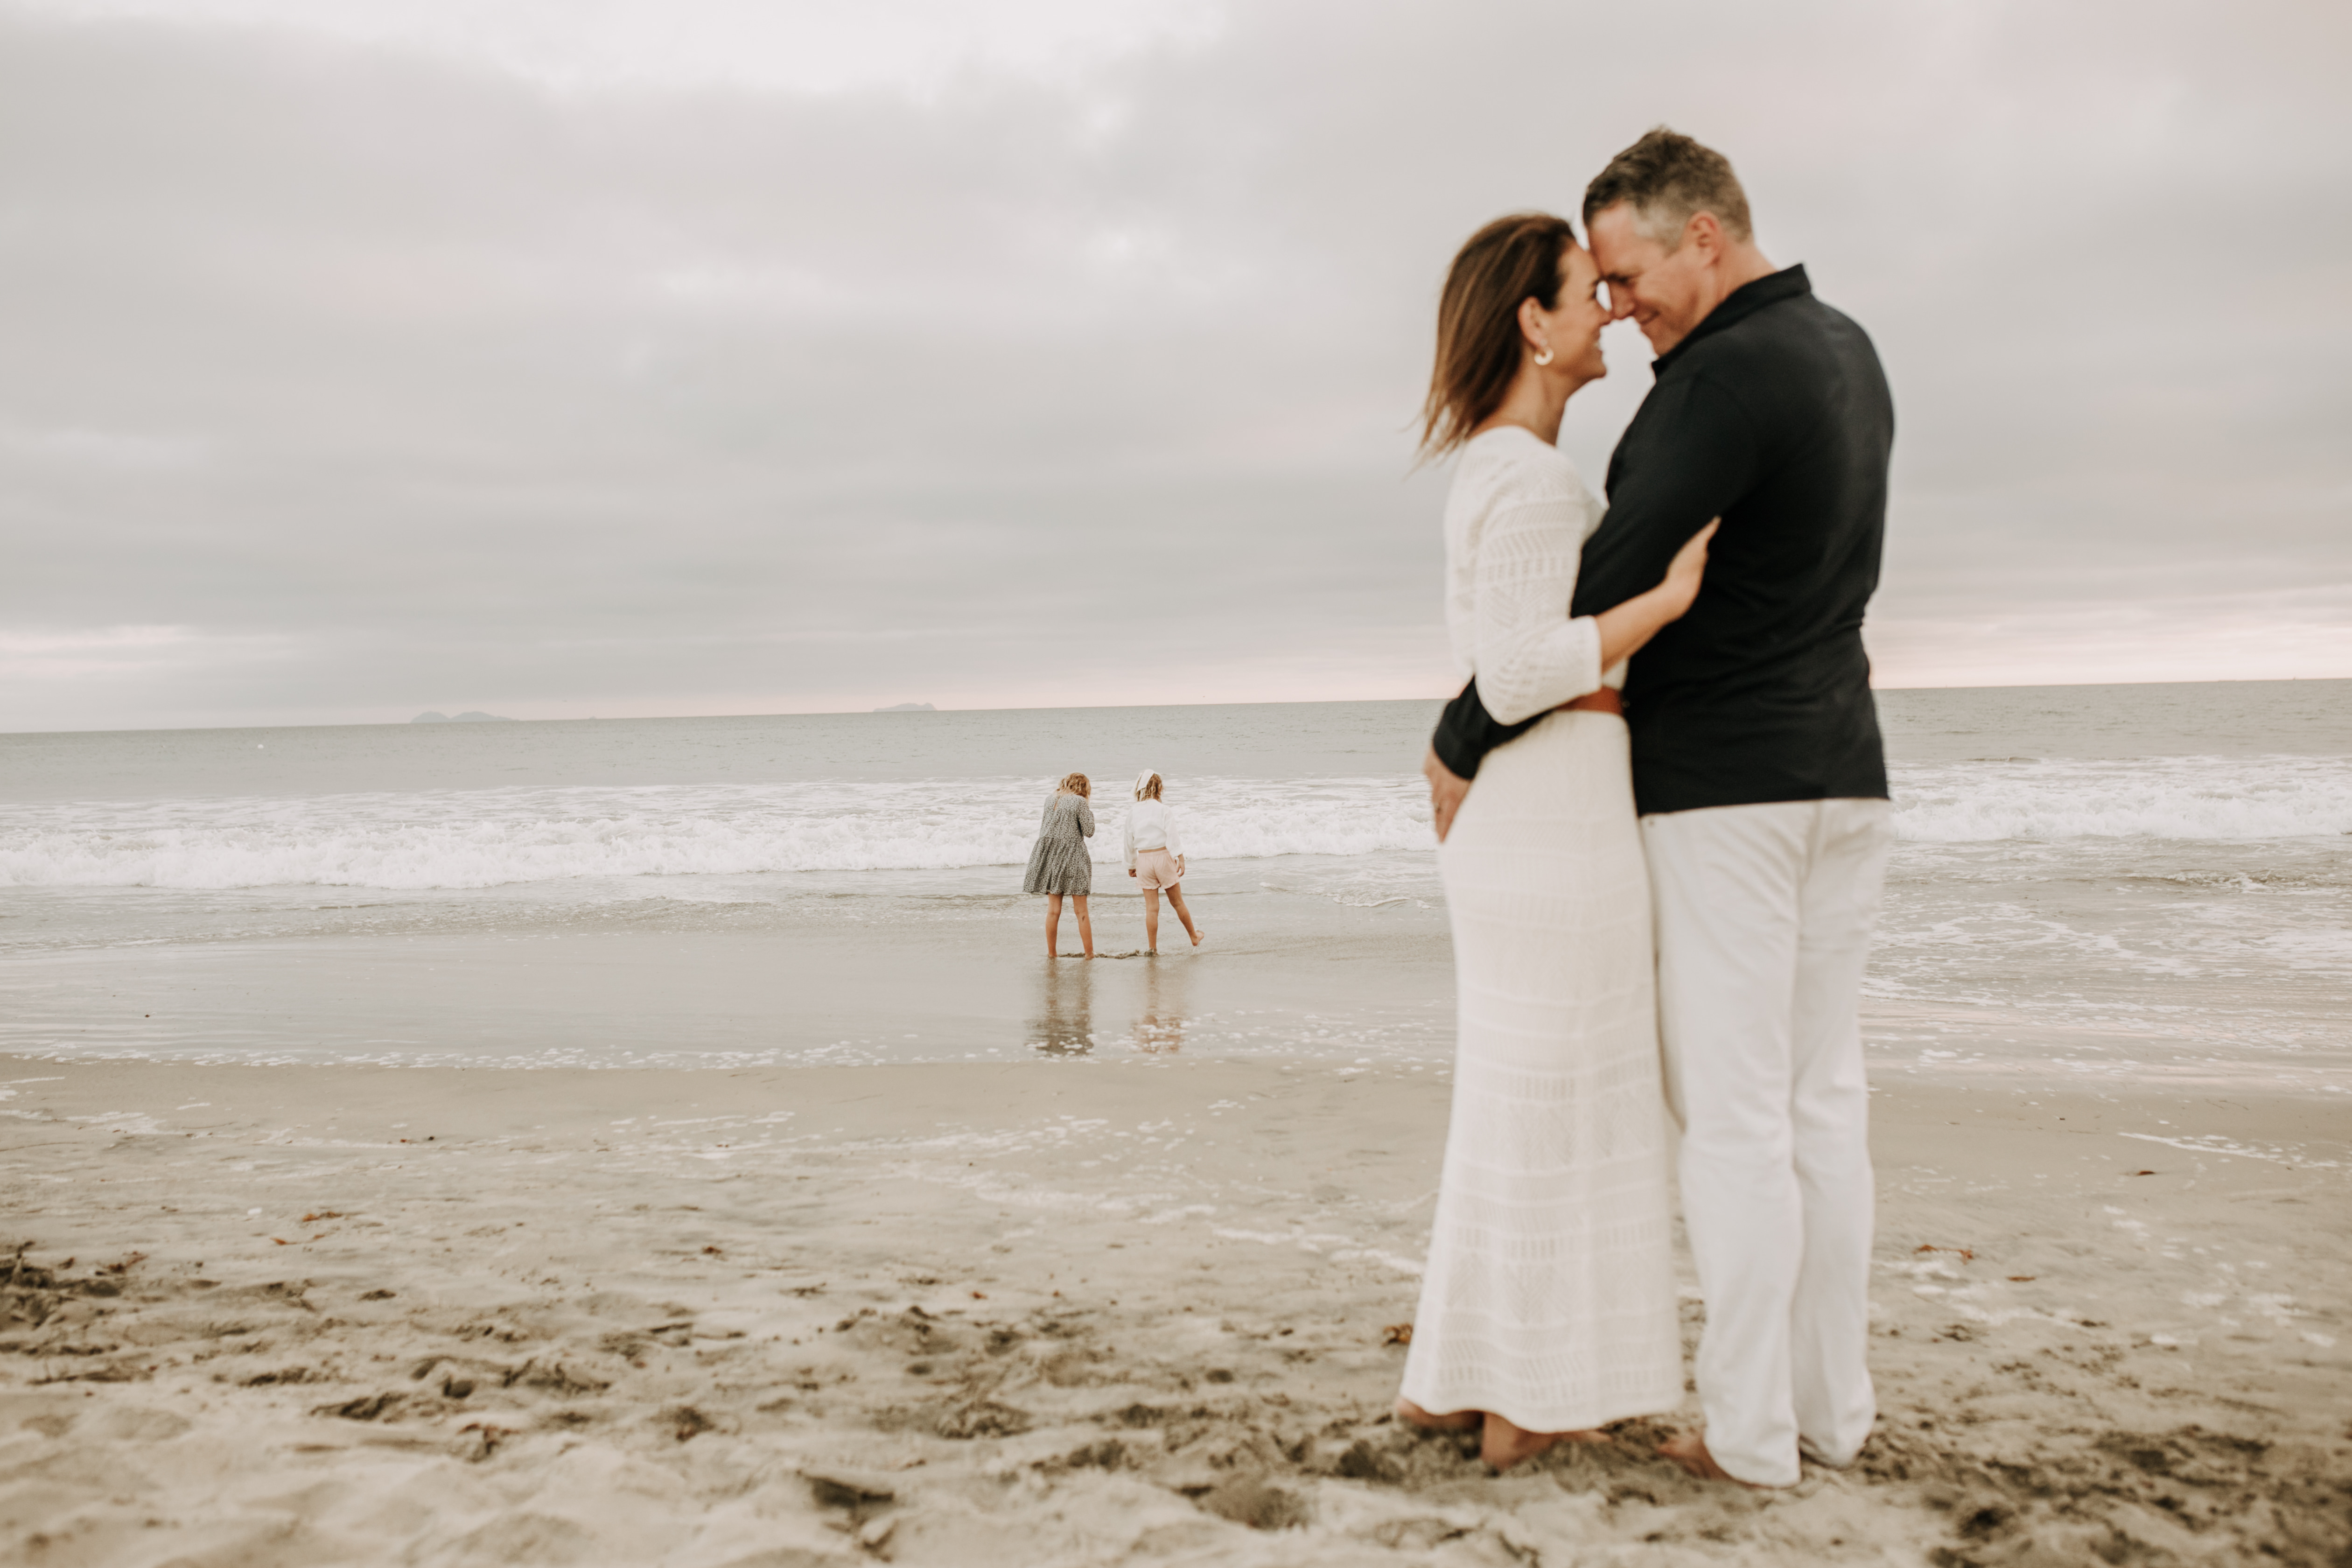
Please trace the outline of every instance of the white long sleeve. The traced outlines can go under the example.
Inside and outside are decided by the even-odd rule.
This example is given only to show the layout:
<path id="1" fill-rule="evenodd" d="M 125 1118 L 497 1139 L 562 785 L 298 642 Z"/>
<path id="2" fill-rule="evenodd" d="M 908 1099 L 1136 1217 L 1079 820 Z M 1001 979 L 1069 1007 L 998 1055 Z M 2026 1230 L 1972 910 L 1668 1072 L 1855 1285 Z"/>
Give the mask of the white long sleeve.
<path id="1" fill-rule="evenodd" d="M 1599 630 L 1592 617 L 1569 617 L 1581 543 L 1598 523 L 1602 510 L 1563 455 L 1519 426 L 1505 426 L 1478 437 L 1464 451 L 1447 504 L 1448 621 L 1457 661 L 1477 679 L 1481 702 L 1498 722 L 1516 723 L 1602 686 Z"/>
<path id="2" fill-rule="evenodd" d="M 1126 868 L 1134 869 L 1138 851 L 1165 848 L 1172 857 L 1181 857 L 1183 852 L 1172 813 L 1161 800 L 1146 800 L 1134 803 L 1128 815 L 1124 837 Z"/>

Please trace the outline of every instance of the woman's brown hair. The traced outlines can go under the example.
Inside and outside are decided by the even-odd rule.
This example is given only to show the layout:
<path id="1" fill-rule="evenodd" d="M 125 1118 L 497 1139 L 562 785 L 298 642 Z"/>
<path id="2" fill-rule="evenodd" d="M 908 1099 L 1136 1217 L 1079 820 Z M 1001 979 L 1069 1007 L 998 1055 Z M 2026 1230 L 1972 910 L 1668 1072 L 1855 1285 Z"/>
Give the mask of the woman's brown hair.
<path id="1" fill-rule="evenodd" d="M 1454 258 L 1441 295 L 1434 365 L 1423 413 L 1422 451 L 1425 458 L 1441 457 L 1455 448 L 1499 408 L 1520 365 L 1524 342 L 1517 313 L 1522 301 L 1533 297 L 1546 310 L 1557 308 L 1566 251 L 1577 239 L 1568 219 L 1543 213 L 1521 213 L 1495 220 L 1472 236 Z"/>
<path id="2" fill-rule="evenodd" d="M 1084 797 L 1090 795 L 1090 781 L 1087 775 L 1081 773 L 1072 773 L 1062 779 L 1059 785 L 1059 792 L 1072 794 Z"/>

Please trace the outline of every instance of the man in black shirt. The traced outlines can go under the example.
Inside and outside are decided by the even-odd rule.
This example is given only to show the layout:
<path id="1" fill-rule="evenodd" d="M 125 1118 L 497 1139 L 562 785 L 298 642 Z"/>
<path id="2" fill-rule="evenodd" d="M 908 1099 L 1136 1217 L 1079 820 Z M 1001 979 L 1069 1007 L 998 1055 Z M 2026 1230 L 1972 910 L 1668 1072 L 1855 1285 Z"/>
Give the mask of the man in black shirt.
<path id="1" fill-rule="evenodd" d="M 1777 271 L 1753 243 L 1744 193 L 1721 155 L 1661 127 L 1620 154 L 1588 188 L 1582 211 L 1615 316 L 1635 320 L 1656 350 L 1655 382 L 1609 464 L 1607 517 L 1585 545 L 1570 615 L 1594 615 L 1657 584 L 1676 550 L 1712 518 L 1722 518 L 1698 600 L 1632 658 L 1623 689 L 1634 784 L 1655 902 L 1660 1017 L 1670 1103 L 1685 1126 L 1679 1167 L 1687 1226 L 1709 1316 L 1696 1370 L 1708 1428 L 1668 1444 L 1667 1454 L 1696 1473 L 1772 1486 L 1795 1482 L 1801 1450 L 1833 1466 L 1852 1462 L 1875 1418 L 1865 1358 L 1873 1201 L 1857 1003 L 1890 833 L 1885 766 L 1860 629 L 1879 568 L 1893 422 L 1892 401 L 1872 343 L 1856 323 L 1815 299 L 1801 266 Z M 1444 711 L 1427 763 L 1441 838 L 1485 754 L 1533 724 L 1498 725 L 1479 703 L 1475 680 Z"/>

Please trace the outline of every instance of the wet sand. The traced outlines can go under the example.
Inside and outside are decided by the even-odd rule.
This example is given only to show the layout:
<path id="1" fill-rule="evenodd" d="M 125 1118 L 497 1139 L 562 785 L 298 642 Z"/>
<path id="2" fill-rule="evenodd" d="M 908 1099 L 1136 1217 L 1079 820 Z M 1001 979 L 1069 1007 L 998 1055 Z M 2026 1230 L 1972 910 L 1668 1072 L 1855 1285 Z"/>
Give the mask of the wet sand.
<path id="1" fill-rule="evenodd" d="M 855 1065 L 940 1059 L 1028 1060 L 1035 1050 L 1113 1049 L 1145 1041 L 1226 1055 L 1451 1059 L 1454 978 L 1444 910 L 1430 900 L 1331 889 L 1333 859 L 1303 869 L 1297 858 L 1279 871 L 1246 860 L 1204 868 L 1186 880 L 1209 942 L 1195 953 L 1168 914 L 1166 962 L 1143 960 L 1142 898 L 1117 868 L 1098 868 L 1093 910 L 1100 963 L 1043 962 L 1042 899 L 1003 896 L 1003 869 L 906 879 L 964 883 L 955 894 L 739 886 L 736 896 L 532 904 L 533 887 L 481 893 L 458 924 L 446 906 L 411 896 L 307 892 L 300 909 L 272 909 L 278 892 L 186 895 L 172 918 L 90 938 L 86 891 L 19 899 L 0 954 L 0 1055 L 133 1056 L 167 1060 L 473 1067 Z M 1075 919 L 1066 913 L 1059 934 L 1065 953 L 1081 951 Z"/>
<path id="2" fill-rule="evenodd" d="M 1883 1421 L 1861 1463 L 1768 1496 L 1691 1481 L 1651 1456 L 1670 1422 L 1638 1422 L 1503 1476 L 1389 1419 L 1444 1133 L 1447 1083 L 1439 1071 L 1176 1058 L 704 1071 L 501 1071 L 0 1061 L 0 1183 L 18 1253 L 0 1297 L 0 1562 L 118 1565 L 374 1563 L 1042 1564 L 2328 1563 L 2352 1553 L 2352 1164 L 2345 1107 L 2316 1098 L 1895 1085 L 1875 1100 L 1881 1191 L 1874 1352 Z"/>

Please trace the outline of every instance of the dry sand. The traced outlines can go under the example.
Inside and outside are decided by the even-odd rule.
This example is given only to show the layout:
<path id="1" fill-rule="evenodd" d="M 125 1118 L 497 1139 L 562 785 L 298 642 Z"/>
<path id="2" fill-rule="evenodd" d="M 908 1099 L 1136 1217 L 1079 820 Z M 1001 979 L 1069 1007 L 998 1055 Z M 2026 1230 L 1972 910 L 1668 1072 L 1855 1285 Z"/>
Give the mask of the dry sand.
<path id="1" fill-rule="evenodd" d="M 1882 1193 L 1875 1353 L 1883 1421 L 1861 1464 L 1768 1496 L 1689 1480 L 1652 1457 L 1664 1423 L 1623 1423 L 1608 1447 L 1564 1450 L 1503 1477 L 1388 1418 L 1440 1154 L 1447 1084 L 1436 1072 L 1179 1060 L 711 1072 L 493 1072 L 39 1062 L 1 1062 L 0 1173 L 19 1258 L 0 1279 L 0 1560 L 47 1564 L 598 1563 L 632 1564 L 1456 1564 L 2352 1563 L 2347 1110 L 2329 1100 L 1900 1087 L 1876 1100 Z"/>

